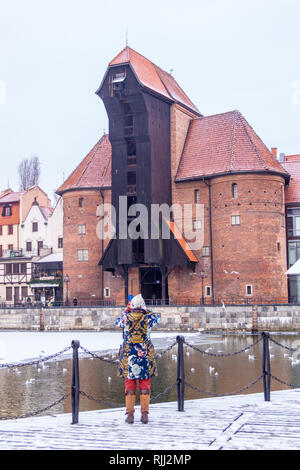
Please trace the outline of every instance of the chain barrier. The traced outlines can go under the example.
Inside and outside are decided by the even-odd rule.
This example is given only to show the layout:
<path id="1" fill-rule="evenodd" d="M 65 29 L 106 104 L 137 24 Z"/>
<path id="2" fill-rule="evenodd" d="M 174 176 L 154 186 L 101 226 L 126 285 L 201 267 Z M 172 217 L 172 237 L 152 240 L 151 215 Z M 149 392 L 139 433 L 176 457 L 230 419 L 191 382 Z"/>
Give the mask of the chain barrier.
<path id="1" fill-rule="evenodd" d="M 79 348 L 83 350 L 86 353 L 92 356 L 93 358 L 98 359 L 104 362 L 114 364 L 118 364 L 118 359 L 114 360 L 103 357 L 100 356 L 95 353 L 92 352 L 88 350 L 82 346 L 80 344 Z"/>
<path id="2" fill-rule="evenodd" d="M 237 355 L 246 351 L 249 350 L 256 345 L 261 341 L 262 341 L 262 338 L 259 338 L 259 339 L 249 346 L 248 346 L 241 350 L 231 353 L 213 353 L 206 350 L 202 350 L 184 340 L 184 344 L 185 344 L 191 348 L 205 355 L 207 355 L 215 357 L 228 357 L 232 356 Z"/>
<path id="3" fill-rule="evenodd" d="M 155 358 L 159 358 L 161 357 L 173 348 L 177 343 L 176 341 L 168 347 L 163 351 L 159 351 L 161 352 L 155 354 Z"/>
<path id="4" fill-rule="evenodd" d="M 271 338 L 268 333 L 263 332 L 261 337 L 250 345 L 238 351 L 231 353 L 214 353 L 207 350 L 203 350 L 189 343 L 182 337 L 178 337 L 179 342 L 181 342 L 192 349 L 202 354 L 217 357 L 230 357 L 244 352 L 252 348 L 261 341 L 263 341 L 263 374 L 251 383 L 244 387 L 234 392 L 229 393 L 217 394 L 202 390 L 188 382 L 183 378 L 176 380 L 183 383 L 192 389 L 206 395 L 215 396 L 228 396 L 241 393 L 256 385 L 261 380 L 263 380 L 265 400 L 270 401 L 270 380 L 271 378 L 284 385 L 291 387 L 297 387 L 297 385 L 288 383 L 271 374 L 270 367 L 270 358 L 268 341 L 271 341 L 278 346 L 286 350 L 293 352 L 297 351 L 297 349 L 286 346 Z M 179 408 L 179 397 L 178 399 L 178 410 Z"/>
<path id="5" fill-rule="evenodd" d="M 32 417 L 37 415 L 43 412 L 47 411 L 53 407 L 57 405 L 67 398 L 71 395 L 71 392 L 69 392 L 61 397 L 61 398 L 57 400 L 53 403 L 49 405 L 42 409 L 32 412 L 27 413 L 22 415 L 11 417 L 4 417 L 0 416 L 0 420 L 12 420 L 24 418 Z"/>
<path id="6" fill-rule="evenodd" d="M 0 364 L 0 368 L 9 368 L 22 367 L 30 365 L 35 365 L 40 363 L 47 362 L 47 361 L 57 357 L 71 349 L 71 346 L 70 346 L 68 347 L 67 347 L 61 351 L 51 355 L 42 357 L 40 359 L 31 361 L 30 362 L 12 363 L 8 364 L 2 363 Z"/>
<path id="7" fill-rule="evenodd" d="M 89 394 L 81 390 L 79 390 L 80 395 L 81 395 L 88 399 L 96 402 L 100 404 L 104 404 L 108 406 L 115 407 L 124 407 L 124 403 L 122 404 L 113 403 L 97 398 L 96 398 Z"/>
<path id="8" fill-rule="evenodd" d="M 258 383 L 263 377 L 263 375 L 261 375 L 255 380 L 251 383 L 244 387 L 236 391 L 228 393 L 218 394 L 202 390 L 186 381 L 184 381 L 185 385 L 186 385 L 192 389 L 201 393 L 212 396 L 218 397 L 225 396 L 229 396 L 242 393 L 243 392 L 246 390 L 250 389 L 250 388 Z"/>
<path id="9" fill-rule="evenodd" d="M 269 337 L 270 341 L 277 345 L 278 346 L 283 348 L 289 351 L 294 352 L 299 348 L 293 348 L 283 345 L 275 340 L 273 338 Z"/>
<path id="10" fill-rule="evenodd" d="M 152 402 L 159 399 L 163 396 L 170 392 L 177 386 L 178 392 L 182 394 L 182 399 L 184 399 L 184 385 L 202 394 L 218 397 L 219 396 L 228 396 L 241 393 L 251 388 L 263 379 L 265 389 L 265 381 L 266 377 L 271 378 L 284 385 L 291 387 L 296 387 L 296 385 L 290 384 L 272 375 L 270 371 L 270 366 L 268 362 L 268 367 L 263 366 L 263 374 L 246 386 L 234 392 L 219 394 L 204 391 L 185 380 L 184 375 L 184 369 L 181 369 L 180 376 L 178 375 L 177 380 L 163 391 L 151 397 L 150 401 Z M 278 346 L 290 351 L 295 352 L 298 348 L 296 349 L 283 345 L 272 338 L 270 338 L 268 333 L 262 333 L 262 337 L 255 341 L 250 345 L 238 351 L 231 353 L 214 353 L 207 350 L 203 350 L 186 341 L 183 336 L 177 336 L 176 341 L 162 351 L 155 354 L 155 358 L 160 358 L 168 352 L 178 343 L 178 362 L 183 364 L 180 366 L 184 368 L 183 358 L 183 344 L 204 355 L 216 357 L 230 357 L 247 351 L 252 348 L 263 340 L 265 349 L 265 342 L 269 340 Z M 112 407 L 123 407 L 125 404 L 112 403 L 93 396 L 79 389 L 79 378 L 77 387 L 72 383 L 71 392 L 65 394 L 53 403 L 39 410 L 12 417 L 0 416 L 0 420 L 9 420 L 32 417 L 45 412 L 57 405 L 72 395 L 72 414 L 73 412 L 73 401 L 75 393 L 100 404 Z M 73 341 L 71 346 L 65 348 L 57 353 L 39 358 L 39 359 L 27 362 L 16 363 L 0 364 L 0 368 L 13 368 L 34 365 L 54 359 L 73 348 L 73 368 L 74 366 L 74 352 L 76 352 L 78 360 L 78 350 L 79 348 L 85 353 L 104 362 L 109 363 L 114 365 L 119 363 L 119 359 L 108 359 L 90 351 L 79 344 L 79 341 Z M 265 354 L 269 355 L 268 346 Z M 79 422 L 74 419 L 72 424 Z"/>

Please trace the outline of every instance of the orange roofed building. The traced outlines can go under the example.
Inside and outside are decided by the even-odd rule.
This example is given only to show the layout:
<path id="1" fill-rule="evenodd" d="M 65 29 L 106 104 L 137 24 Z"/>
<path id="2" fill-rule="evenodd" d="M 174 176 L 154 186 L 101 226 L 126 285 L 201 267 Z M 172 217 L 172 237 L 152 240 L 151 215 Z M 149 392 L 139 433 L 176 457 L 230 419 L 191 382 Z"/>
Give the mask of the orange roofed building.
<path id="1" fill-rule="evenodd" d="M 79 303 L 105 301 L 124 304 L 129 293 L 136 294 L 140 292 L 148 302 L 176 303 L 257 302 L 261 301 L 288 302 L 285 201 L 294 190 L 287 159 L 284 164 L 269 150 L 240 112 L 236 110 L 205 117 L 197 108 L 172 76 L 132 49 L 128 46 L 109 63 L 103 79 L 96 93 L 104 103 L 109 118 L 109 134 L 104 135 L 57 191 L 64 199 L 64 273 L 69 275 L 69 296 L 77 298 Z M 116 212 L 115 237 L 103 237 L 101 211 L 104 203 L 111 203 Z M 135 204 L 142 204 L 148 211 L 148 225 L 138 225 L 139 238 L 124 237 L 124 233 L 138 217 Z M 151 208 L 162 204 L 171 209 L 159 227 L 157 237 L 149 236 L 155 223 Z M 169 238 L 162 236 L 164 224 L 169 228 Z M 189 207 L 188 224 L 184 224 L 187 214 L 180 209 Z M 126 208 L 125 220 L 122 210 Z"/>

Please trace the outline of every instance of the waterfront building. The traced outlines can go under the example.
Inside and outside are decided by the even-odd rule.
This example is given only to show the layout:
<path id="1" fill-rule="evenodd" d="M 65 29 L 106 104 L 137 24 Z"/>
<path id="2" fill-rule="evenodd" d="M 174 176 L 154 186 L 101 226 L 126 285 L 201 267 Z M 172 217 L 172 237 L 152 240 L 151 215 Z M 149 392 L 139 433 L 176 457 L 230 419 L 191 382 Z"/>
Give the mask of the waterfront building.
<path id="1" fill-rule="evenodd" d="M 280 159 L 282 161 L 282 165 L 291 175 L 290 183 L 286 191 L 285 197 L 286 209 L 287 233 L 287 258 L 288 268 L 294 265 L 300 258 L 300 154 L 292 155 L 287 155 L 281 154 Z M 300 271 L 299 274 L 288 276 L 289 302 L 300 302 Z"/>
<path id="2" fill-rule="evenodd" d="M 51 208 L 51 201 L 43 190 L 37 186 L 35 186 L 25 191 L 15 192 L 10 189 L 2 192 L 0 196 L 0 303 L 7 305 L 13 304 L 18 305 L 28 304 L 40 299 L 40 292 L 37 291 L 35 262 L 41 257 L 53 252 L 62 252 L 62 201 L 59 201 L 55 208 Z M 31 282 L 35 283 L 33 289 Z"/>
<path id="3" fill-rule="evenodd" d="M 64 200 L 64 273 L 68 275 L 69 294 L 85 301 L 92 299 L 125 303 L 128 293 L 141 293 L 147 301 L 177 303 L 254 302 L 263 301 L 288 302 L 285 212 L 285 194 L 290 182 L 290 174 L 274 154 L 263 142 L 241 113 L 236 110 L 208 116 L 201 113 L 171 75 L 131 48 L 127 46 L 109 64 L 97 93 L 105 105 L 109 122 L 109 134 L 104 135 L 57 191 Z M 111 202 L 116 211 L 115 237 L 103 240 L 99 237 L 97 211 L 106 202 Z M 131 227 L 137 213 L 131 212 L 139 203 L 148 209 L 148 226 L 139 227 L 141 235 L 135 239 L 124 236 L 124 228 Z M 151 209 L 154 204 L 174 207 L 158 226 L 158 237 L 148 236 L 154 224 Z M 182 212 L 174 209 L 189 207 L 189 226 L 182 225 Z M 120 200 L 125 201 L 126 217 L 122 219 Z M 162 236 L 164 224 L 168 226 L 170 234 L 168 239 Z M 202 243 L 193 244 L 192 235 Z"/>

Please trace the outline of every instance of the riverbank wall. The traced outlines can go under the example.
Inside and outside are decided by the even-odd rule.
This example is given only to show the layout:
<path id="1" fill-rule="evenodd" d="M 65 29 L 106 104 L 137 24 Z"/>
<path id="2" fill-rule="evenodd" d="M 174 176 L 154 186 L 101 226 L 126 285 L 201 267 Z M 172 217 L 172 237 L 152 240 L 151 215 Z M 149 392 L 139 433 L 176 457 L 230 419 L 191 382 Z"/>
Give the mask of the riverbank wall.
<path id="1" fill-rule="evenodd" d="M 235 306 L 183 306 L 159 306 L 153 307 L 153 311 L 160 313 L 161 320 L 157 330 L 172 331 L 228 331 L 232 332 L 239 331 L 300 331 L 300 305 L 257 305 Z M 0 309 L 0 329 L 34 330 L 41 331 L 86 330 L 98 331 L 103 330 L 110 330 L 115 328 L 115 321 L 122 311 L 122 307 L 69 307 L 34 308 L 30 309 L 18 308 L 6 308 Z"/>

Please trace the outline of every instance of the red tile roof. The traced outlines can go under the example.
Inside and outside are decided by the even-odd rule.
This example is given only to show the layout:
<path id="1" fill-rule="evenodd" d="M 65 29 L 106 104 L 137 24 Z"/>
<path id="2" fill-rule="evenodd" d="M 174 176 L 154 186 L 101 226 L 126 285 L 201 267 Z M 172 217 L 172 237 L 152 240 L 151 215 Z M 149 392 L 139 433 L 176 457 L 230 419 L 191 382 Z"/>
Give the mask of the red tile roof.
<path id="1" fill-rule="evenodd" d="M 143 56 L 132 49 L 127 45 L 109 64 L 109 66 L 113 66 L 123 64 L 130 64 L 135 74 L 141 85 L 171 100 L 180 104 L 196 113 L 197 115 L 202 116 L 199 111 L 181 88 L 173 77 L 168 73 L 164 71 Z"/>
<path id="2" fill-rule="evenodd" d="M 17 202 L 20 201 L 21 196 L 25 193 L 23 192 L 11 192 L 1 197 L 0 198 L 0 204 L 5 203 Z"/>
<path id="3" fill-rule="evenodd" d="M 285 156 L 285 160 L 282 164 L 286 171 L 288 171 L 291 176 L 289 185 L 286 189 L 285 194 L 285 203 L 300 203 L 300 154 L 297 155 L 293 155 Z"/>
<path id="4" fill-rule="evenodd" d="M 226 173 L 251 172 L 270 171 L 283 174 L 288 179 L 289 175 L 272 154 L 238 110 L 229 112 L 195 119 L 191 121 L 182 155 L 177 172 L 176 181 L 180 181 L 207 176 L 211 176 Z"/>
<path id="5" fill-rule="evenodd" d="M 102 138 L 97 143 L 61 186 L 55 191 L 60 195 L 69 190 L 105 187 L 111 187 L 111 155 L 112 153 L 111 146 L 108 135 L 104 134 Z"/>

